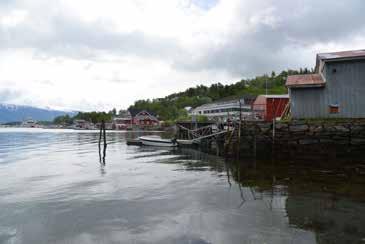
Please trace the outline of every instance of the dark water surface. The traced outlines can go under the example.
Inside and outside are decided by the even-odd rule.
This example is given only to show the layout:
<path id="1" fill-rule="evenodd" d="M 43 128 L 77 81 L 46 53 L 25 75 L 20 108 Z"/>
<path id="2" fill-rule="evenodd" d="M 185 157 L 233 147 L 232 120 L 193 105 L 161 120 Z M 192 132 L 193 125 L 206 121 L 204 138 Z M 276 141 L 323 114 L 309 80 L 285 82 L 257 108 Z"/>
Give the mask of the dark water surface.
<path id="1" fill-rule="evenodd" d="M 309 163 L 260 162 L 244 161 L 238 163 L 190 150 L 173 150 L 157 148 L 126 146 L 125 139 L 138 135 L 120 132 L 108 133 L 108 147 L 105 166 L 100 164 L 97 146 L 98 133 L 61 130 L 17 129 L 0 129 L 0 243 L 24 243 L 28 244 L 59 243 L 190 243 L 197 244 L 220 243 L 365 243 L 365 164 L 348 162 L 344 165 L 337 162 Z"/>

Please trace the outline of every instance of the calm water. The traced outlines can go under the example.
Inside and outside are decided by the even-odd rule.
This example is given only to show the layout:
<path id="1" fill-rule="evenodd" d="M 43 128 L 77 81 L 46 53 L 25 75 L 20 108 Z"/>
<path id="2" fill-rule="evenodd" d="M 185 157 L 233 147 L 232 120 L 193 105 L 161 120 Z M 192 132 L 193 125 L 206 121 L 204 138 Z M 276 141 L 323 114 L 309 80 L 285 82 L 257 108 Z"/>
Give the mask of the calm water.
<path id="1" fill-rule="evenodd" d="M 0 129 L 0 243 L 162 243 L 192 243 L 196 244 L 219 243 L 365 243 L 365 164 L 357 163 L 343 165 L 336 162 L 310 163 L 300 164 L 277 162 L 232 162 L 190 150 L 173 150 L 131 146 L 126 146 L 125 139 L 138 135 L 124 132 L 108 133 L 108 148 L 105 167 L 100 164 L 97 146 L 98 133 L 60 130 L 20 129 Z M 332 165 L 329 170 L 328 163 Z"/>

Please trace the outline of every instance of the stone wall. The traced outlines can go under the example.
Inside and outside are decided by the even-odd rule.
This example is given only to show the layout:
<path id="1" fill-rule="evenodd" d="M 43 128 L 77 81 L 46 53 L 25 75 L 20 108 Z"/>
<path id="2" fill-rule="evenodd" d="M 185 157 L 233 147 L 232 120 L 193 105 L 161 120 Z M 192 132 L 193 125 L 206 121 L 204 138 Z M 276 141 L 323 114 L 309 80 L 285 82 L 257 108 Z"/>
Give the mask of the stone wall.
<path id="1" fill-rule="evenodd" d="M 304 121 L 276 122 L 274 127 L 272 122 L 242 122 L 240 133 L 236 125 L 235 133 L 229 147 L 226 150 L 226 154 L 230 156 L 245 156 L 270 157 L 274 156 L 291 158 L 292 157 L 304 157 L 302 158 L 324 157 L 328 158 L 335 157 L 345 157 L 352 156 L 361 157 L 365 152 L 365 120 L 349 120 L 345 121 Z"/>

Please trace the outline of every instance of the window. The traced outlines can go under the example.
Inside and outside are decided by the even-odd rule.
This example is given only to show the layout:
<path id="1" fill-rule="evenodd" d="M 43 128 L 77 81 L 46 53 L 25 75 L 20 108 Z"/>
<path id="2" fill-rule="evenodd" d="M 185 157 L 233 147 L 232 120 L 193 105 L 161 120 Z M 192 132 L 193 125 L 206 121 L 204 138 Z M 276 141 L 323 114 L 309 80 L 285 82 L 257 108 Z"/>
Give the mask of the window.
<path id="1" fill-rule="evenodd" d="M 339 112 L 339 105 L 337 104 L 331 104 L 329 107 L 329 113 L 332 114 L 338 114 Z"/>

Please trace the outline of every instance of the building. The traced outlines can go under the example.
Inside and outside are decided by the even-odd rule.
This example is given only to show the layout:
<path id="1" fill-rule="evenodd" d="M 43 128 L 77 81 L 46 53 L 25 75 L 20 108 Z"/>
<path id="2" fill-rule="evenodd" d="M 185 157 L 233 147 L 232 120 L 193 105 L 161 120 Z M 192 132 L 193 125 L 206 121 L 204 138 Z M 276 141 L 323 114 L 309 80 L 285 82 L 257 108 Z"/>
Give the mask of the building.
<path id="1" fill-rule="evenodd" d="M 126 110 L 123 110 L 119 111 L 119 116 L 114 118 L 113 119 L 113 129 L 116 130 L 125 130 L 132 129 L 132 116 L 130 112 Z"/>
<path id="2" fill-rule="evenodd" d="M 243 119 L 252 117 L 252 107 L 251 109 L 252 104 L 256 97 L 251 96 L 247 96 L 240 99 L 224 101 L 219 101 L 207 104 L 197 107 L 191 111 L 189 115 L 196 116 L 202 115 L 208 117 L 209 120 L 213 120 L 221 122 L 226 122 L 228 119 L 233 120 L 238 120 L 240 116 L 240 109 L 242 118 Z"/>
<path id="3" fill-rule="evenodd" d="M 155 127 L 160 125 L 160 122 L 156 115 L 153 112 L 145 110 L 140 110 L 132 109 L 128 111 L 130 112 L 132 119 L 132 124 L 141 127 Z"/>
<path id="4" fill-rule="evenodd" d="M 22 122 L 21 127 L 31 128 L 35 128 L 39 127 L 39 124 L 37 123 L 38 122 L 30 118 L 27 118 L 26 120 Z"/>
<path id="5" fill-rule="evenodd" d="M 75 119 L 77 120 L 74 120 L 72 127 L 74 129 L 95 129 L 95 125 L 92 123 L 85 120 L 79 119 Z"/>
<path id="6" fill-rule="evenodd" d="M 121 118 L 119 117 L 115 117 L 117 118 L 113 118 L 113 129 L 118 130 L 123 130 L 130 129 L 132 125 L 132 118 L 130 117 Z"/>
<path id="7" fill-rule="evenodd" d="M 283 95 L 262 95 L 258 96 L 252 106 L 254 114 L 254 118 L 256 119 L 268 121 L 272 121 L 274 119 L 279 118 L 282 116 L 285 109 L 289 102 L 289 96 L 290 95 L 287 94 Z"/>
<path id="8" fill-rule="evenodd" d="M 307 118 L 365 118 L 365 50 L 358 50 L 356 51 L 349 51 L 329 53 L 318 54 L 316 62 L 315 74 L 297 75 L 289 76 L 285 85 L 289 88 L 291 116 L 296 119 Z"/>

